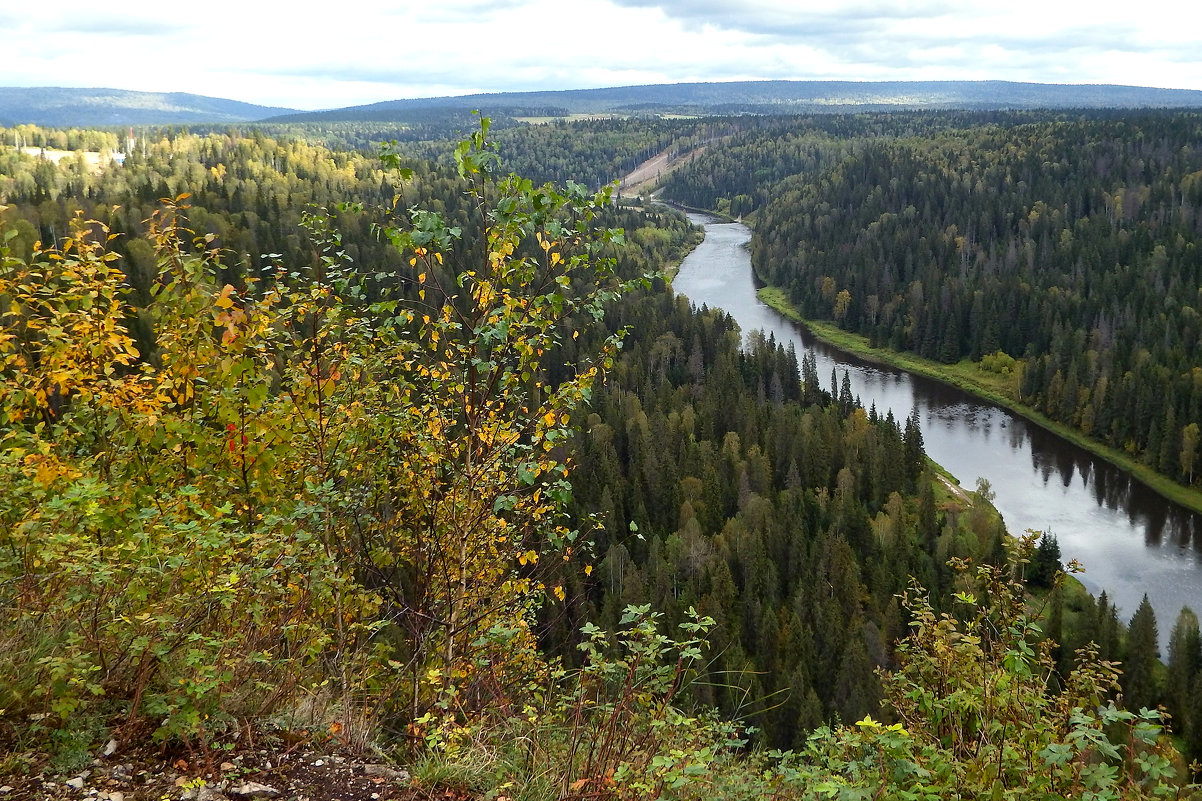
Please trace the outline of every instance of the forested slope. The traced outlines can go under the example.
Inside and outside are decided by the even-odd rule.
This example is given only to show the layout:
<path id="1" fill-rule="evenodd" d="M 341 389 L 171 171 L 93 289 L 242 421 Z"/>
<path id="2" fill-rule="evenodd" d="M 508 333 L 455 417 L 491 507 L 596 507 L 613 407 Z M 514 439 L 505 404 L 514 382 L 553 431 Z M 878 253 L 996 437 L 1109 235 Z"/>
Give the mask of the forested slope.
<path id="1" fill-rule="evenodd" d="M 0 651 L 0 736 L 22 754 L 5 764 L 81 770 L 110 737 L 188 749 L 202 772 L 242 742 L 326 742 L 347 750 L 381 748 L 426 769 L 424 791 L 443 792 L 447 775 L 472 776 L 451 790 L 467 797 L 710 798 L 720 785 L 733 797 L 805 797 L 838 786 L 873 795 L 921 784 L 931 796 L 1103 790 L 1131 798 L 1174 791 L 1173 753 L 1153 712 L 1140 717 L 1112 706 L 1115 672 L 1092 651 L 1060 661 L 1029 612 L 1023 576 L 1033 542 L 1007 548 L 986 496 L 948 495 L 926 467 L 917 425 L 860 408 L 845 379 L 817 376 L 813 361 L 739 332 L 723 312 L 691 309 L 645 272 L 680 259 L 697 234 L 679 215 L 619 206 L 573 182 L 562 191 L 503 174 L 484 125 L 446 165 L 360 155 L 258 134 L 172 132 L 115 166 L 0 152 L 4 234 L 0 291 L 0 473 L 10 490 L 0 501 L 0 602 L 13 613 Z M 747 757 L 750 737 L 797 752 Z M 847 724 L 806 737 L 811 727 L 833 720 Z M 1104 604 L 1094 626 L 1112 631 Z"/>
<path id="2" fill-rule="evenodd" d="M 886 665 L 903 621 L 895 597 L 912 574 L 938 590 L 948 556 L 999 558 L 1001 532 L 995 517 L 977 514 L 960 519 L 936 508 L 930 476 L 922 480 L 921 441 L 915 425 L 858 409 L 850 395 L 811 372 L 803 380 L 797 357 L 759 339 L 743 354 L 738 328 L 720 311 L 694 312 L 664 293 L 614 303 L 604 327 L 589 326 L 544 368 L 553 384 L 570 377 L 560 365 L 573 365 L 609 331 L 626 330 L 628 342 L 607 386 L 598 389 L 580 441 L 573 481 L 578 487 L 578 526 L 589 512 L 602 513 L 605 526 L 595 532 L 596 581 L 562 577 L 581 592 L 575 613 L 551 626 L 548 644 L 571 657 L 577 628 L 588 621 L 614 628 L 625 605 L 650 601 L 674 626 L 691 605 L 716 618 L 714 683 L 732 687 L 700 694 L 696 701 L 717 704 L 729 715 L 753 719 L 774 743 L 789 744 L 834 715 L 848 720 L 876 710 L 881 691 L 873 670 Z M 153 313 L 158 258 L 141 235 L 161 198 L 187 191 L 189 226 L 229 253 L 217 278 L 241 286 L 249 280 L 280 281 L 280 265 L 294 273 L 319 266 L 320 246 L 300 225 L 316 204 L 337 215 L 343 259 L 363 268 L 365 299 L 389 296 L 417 302 L 420 272 L 371 229 L 384 217 L 335 211 L 338 202 L 388 206 L 395 190 L 377 159 L 288 139 L 178 132 L 102 172 L 11 153 L 5 183 L 14 252 L 28 253 L 36 239 L 51 241 L 69 228 L 75 210 L 103 220 L 117 236 L 110 245 L 127 272 L 135 316 L 130 328 L 142 353 L 154 353 Z M 566 125 L 532 130 L 514 141 L 519 163 L 543 163 L 542 172 L 574 172 L 604 155 L 619 160 L 629 150 L 637 161 L 670 141 L 645 140 L 655 127 L 604 122 L 582 131 Z M 636 209 L 608 209 L 605 224 L 624 228 L 627 246 L 615 253 L 625 278 L 681 257 L 693 234 L 682 218 Z M 401 204 L 419 204 L 467 230 L 480 223 L 464 203 L 463 185 L 448 165 L 412 160 Z M 457 277 L 435 265 L 427 281 L 453 286 Z M 814 594 L 820 586 L 838 587 L 838 594 Z M 686 575 L 690 592 L 676 591 Z"/>
<path id="3" fill-rule="evenodd" d="M 612 628 L 627 605 L 649 603 L 675 625 L 690 606 L 718 621 L 709 641 L 715 657 L 702 673 L 697 699 L 762 728 L 769 743 L 786 746 L 802 743 L 809 730 L 834 716 L 847 721 L 876 711 L 881 692 L 874 670 L 892 665 L 892 644 L 905 626 L 896 598 L 913 575 L 937 592 L 948 583 L 945 561 L 953 556 L 989 560 L 1001 559 L 1002 525 L 984 504 L 951 512 L 937 505 L 916 426 L 857 407 L 849 395 L 821 389 L 811 367 L 803 385 L 795 354 L 755 337 L 744 352 L 731 318 L 718 311 L 691 312 L 683 301 L 663 295 L 621 305 L 611 317 L 631 331 L 621 360 L 598 396 L 581 437 L 577 468 L 578 500 L 586 510 L 604 513 L 605 526 L 595 536 L 598 565 L 575 614 Z"/>
<path id="4" fill-rule="evenodd" d="M 1195 113 L 1152 113 L 1094 117 L 1021 115 L 992 118 L 933 117 L 923 136 L 914 136 L 914 120 L 856 119 L 843 139 L 804 123 L 798 131 L 744 146 L 759 156 L 720 153 L 668 188 L 674 197 L 698 199 L 687 190 L 708 173 L 765 171 L 765 181 L 726 198 L 733 209 L 757 212 L 752 261 L 767 282 L 783 287 L 807 317 L 829 320 L 887 346 L 949 363 L 967 357 L 1013 377 L 1012 396 L 1057 420 L 1124 451 L 1187 485 L 1197 481 L 1198 421 L 1202 419 L 1202 364 L 1199 359 L 1202 210 L 1202 123 Z"/>

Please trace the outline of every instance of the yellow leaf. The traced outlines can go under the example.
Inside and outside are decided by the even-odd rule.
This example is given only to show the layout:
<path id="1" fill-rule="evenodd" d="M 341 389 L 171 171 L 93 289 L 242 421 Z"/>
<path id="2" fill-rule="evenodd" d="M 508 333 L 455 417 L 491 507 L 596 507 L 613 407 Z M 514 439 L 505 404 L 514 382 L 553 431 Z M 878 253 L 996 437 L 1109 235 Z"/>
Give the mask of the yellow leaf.
<path id="1" fill-rule="evenodd" d="M 562 586 L 557 586 L 554 587 L 553 591 L 556 597 L 561 601 L 565 600 L 566 594 Z"/>
<path id="2" fill-rule="evenodd" d="M 234 301 L 229 297 L 235 288 L 231 285 L 227 283 L 223 288 L 220 295 L 215 302 L 215 304 L 218 308 L 227 309 L 234 307 Z"/>
<path id="3" fill-rule="evenodd" d="M 584 571 L 587 576 L 591 576 L 593 569 L 592 565 L 586 565 L 584 569 Z"/>

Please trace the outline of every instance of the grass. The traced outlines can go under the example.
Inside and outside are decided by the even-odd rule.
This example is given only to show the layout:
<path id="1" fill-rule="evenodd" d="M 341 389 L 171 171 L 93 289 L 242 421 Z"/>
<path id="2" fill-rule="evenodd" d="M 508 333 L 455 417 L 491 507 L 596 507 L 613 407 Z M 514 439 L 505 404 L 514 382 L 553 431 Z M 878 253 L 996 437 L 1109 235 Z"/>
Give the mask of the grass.
<path id="1" fill-rule="evenodd" d="M 803 325 L 819 340 L 870 361 L 895 367 L 942 382 L 1002 407 L 1086 450 L 1127 473 L 1168 500 L 1198 513 L 1202 513 L 1202 491 L 1183 486 L 1138 461 L 1123 451 L 1107 446 L 1088 437 L 1082 432 L 1052 420 L 1036 410 L 1018 401 L 1013 379 L 985 371 L 969 360 L 947 365 L 910 354 L 872 346 L 865 337 L 841 329 L 832 323 L 803 319 L 782 290 L 775 287 L 766 287 L 758 292 L 762 301 L 787 317 Z"/>

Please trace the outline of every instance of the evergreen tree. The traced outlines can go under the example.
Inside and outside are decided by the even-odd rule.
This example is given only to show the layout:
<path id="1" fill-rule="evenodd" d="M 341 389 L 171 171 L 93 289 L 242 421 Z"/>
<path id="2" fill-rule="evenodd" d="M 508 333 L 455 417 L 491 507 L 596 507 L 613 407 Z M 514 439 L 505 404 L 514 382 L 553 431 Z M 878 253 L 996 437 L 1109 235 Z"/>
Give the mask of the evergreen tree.
<path id="1" fill-rule="evenodd" d="M 1156 681 L 1156 668 L 1159 657 L 1157 625 L 1154 612 L 1148 598 L 1145 594 L 1128 627 L 1123 664 L 1122 685 L 1126 707 L 1133 711 L 1145 708 L 1155 709 L 1160 699 L 1160 691 Z"/>
<path id="2" fill-rule="evenodd" d="M 1191 748 L 1191 735 L 1202 734 L 1198 730 L 1202 721 L 1193 720 L 1190 694 L 1196 677 L 1202 667 L 1202 642 L 1200 638 L 1198 617 L 1188 606 L 1181 609 L 1169 639 L 1165 697 L 1166 705 L 1173 716 L 1175 731 L 1185 737 L 1187 745 L 1187 755 L 1197 757 L 1198 753 Z"/>
<path id="3" fill-rule="evenodd" d="M 1109 661 L 1114 661 L 1121 658 L 1119 648 L 1122 626 L 1118 619 L 1117 610 L 1109 601 L 1107 593 L 1104 589 L 1098 598 L 1096 606 L 1096 632 L 1099 658 Z"/>
<path id="4" fill-rule="evenodd" d="M 916 486 L 917 479 L 923 468 L 924 450 L 924 444 L 917 407 L 906 419 L 903 437 L 906 469 L 909 489 Z"/>
<path id="5" fill-rule="evenodd" d="M 1028 581 L 1032 586 L 1047 588 L 1052 586 L 1056 573 L 1062 570 L 1061 553 L 1056 537 L 1045 533 L 1040 539 L 1029 566 Z"/>
<path id="6" fill-rule="evenodd" d="M 1202 759 L 1202 670 L 1192 680 L 1184 712 L 1187 719 L 1183 734 L 1184 740 L 1184 753 L 1192 760 Z"/>

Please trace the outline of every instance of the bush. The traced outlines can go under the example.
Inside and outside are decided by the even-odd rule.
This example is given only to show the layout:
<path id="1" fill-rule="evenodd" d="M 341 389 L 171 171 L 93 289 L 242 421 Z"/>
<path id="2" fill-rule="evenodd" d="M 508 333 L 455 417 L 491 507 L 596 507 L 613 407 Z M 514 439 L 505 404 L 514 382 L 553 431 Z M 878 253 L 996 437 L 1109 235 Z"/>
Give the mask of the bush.
<path id="1" fill-rule="evenodd" d="M 1077 653 L 1077 665 L 1057 692 L 1048 685 L 1055 671 L 1052 647 L 1028 613 L 1023 583 L 1014 577 L 1017 565 L 1028 560 L 1035 543 L 1027 537 L 1010 567 L 982 566 L 973 571 L 961 562 L 962 585 L 954 613 L 936 614 L 922 590 L 914 586 L 905 599 L 911 615 L 911 633 L 898 645 L 899 669 L 884 679 L 890 719 L 880 722 L 867 718 L 851 726 L 817 731 L 802 754 L 782 754 L 772 778 L 777 788 L 807 798 L 878 797 L 903 798 L 1150 798 L 1179 796 L 1175 754 L 1159 711 L 1126 712 L 1113 702 L 1119 673 L 1115 665 L 1099 660 L 1092 644 Z"/>
<path id="2" fill-rule="evenodd" d="M 619 342 L 614 336 L 557 385 L 546 384 L 542 361 L 558 345 L 569 318 L 600 319 L 602 304 L 622 291 L 600 249 L 621 236 L 595 223 L 609 196 L 571 185 L 563 192 L 499 174 L 486 123 L 456 151 L 457 166 L 480 227 L 467 235 L 430 210 L 410 208 L 380 230 L 414 271 L 414 287 L 350 264 L 328 213 L 314 208 L 305 223 L 321 255 L 313 267 L 279 271 L 275 279 L 224 283 L 232 270 L 210 236 L 196 237 L 185 227 L 186 195 L 166 202 L 151 222 L 150 242 L 158 269 L 148 306 L 136 309 L 103 225 L 78 221 L 70 241 L 25 260 L 0 249 L 0 481 L 0 600 L 15 616 L 0 665 L 0 705 L 9 715 L 51 714 L 61 720 L 99 709 L 114 723 L 200 744 L 289 705 L 316 686 L 335 688 L 342 736 L 356 742 L 385 714 L 407 723 L 456 691 L 460 707 L 487 696 L 489 677 L 526 675 L 531 633 L 519 625 L 507 646 L 485 635 L 497 626 L 526 619 L 533 605 L 564 590 L 543 584 L 544 566 L 587 550 L 561 514 L 570 495 L 564 446 L 576 417 Z M 149 352 L 140 353 L 129 330 L 135 323 L 148 331 Z M 385 161 L 408 178 L 394 155 Z"/>

